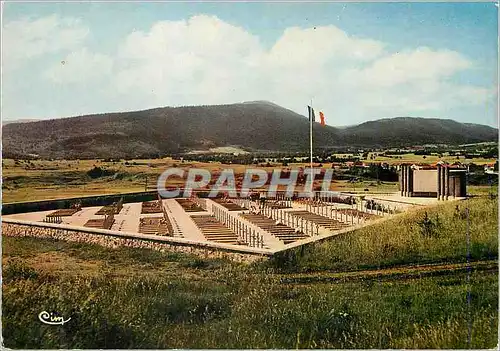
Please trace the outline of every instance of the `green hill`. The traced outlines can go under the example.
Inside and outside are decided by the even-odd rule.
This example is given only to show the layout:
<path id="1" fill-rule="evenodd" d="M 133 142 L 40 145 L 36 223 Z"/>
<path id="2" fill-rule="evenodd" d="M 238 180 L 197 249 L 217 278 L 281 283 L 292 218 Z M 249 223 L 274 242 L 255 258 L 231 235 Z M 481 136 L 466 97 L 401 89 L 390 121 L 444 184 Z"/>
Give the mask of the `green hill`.
<path id="1" fill-rule="evenodd" d="M 3 157 L 16 157 L 29 154 L 55 158 L 74 157 L 82 158 L 139 156 L 148 157 L 162 154 L 231 145 L 251 150 L 307 150 L 309 143 L 309 125 L 306 117 L 272 103 L 264 101 L 257 101 L 236 104 L 208 106 L 168 107 L 139 111 L 90 115 L 22 123 L 10 123 L 3 126 Z M 314 126 L 315 147 L 370 146 L 401 146 L 425 143 L 445 143 L 458 144 L 497 140 L 498 130 L 486 126 L 460 123 L 449 120 L 418 118 L 396 118 L 367 122 L 354 127 L 341 128 Z"/>

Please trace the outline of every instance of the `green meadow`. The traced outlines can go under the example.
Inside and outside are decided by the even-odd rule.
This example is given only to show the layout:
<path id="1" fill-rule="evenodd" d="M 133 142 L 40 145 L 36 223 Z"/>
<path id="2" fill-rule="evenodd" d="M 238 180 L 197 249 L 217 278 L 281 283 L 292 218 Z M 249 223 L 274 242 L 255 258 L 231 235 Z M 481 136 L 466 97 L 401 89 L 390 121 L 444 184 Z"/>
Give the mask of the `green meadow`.
<path id="1" fill-rule="evenodd" d="M 406 348 L 494 348 L 498 340 L 497 200 L 484 197 L 457 203 L 448 203 L 436 208 L 418 210 L 386 221 L 269 261 L 249 264 L 141 249 L 122 248 L 110 249 L 92 245 L 40 239 L 3 237 L 3 309 L 2 318 L 4 345 L 10 348 Z M 468 222 L 464 212 L 467 204 L 470 210 L 468 223 L 471 237 L 471 269 L 426 271 L 415 265 L 427 263 L 466 263 L 465 230 Z M 41 323 L 37 316 L 42 310 L 72 319 L 63 325 L 52 326 Z M 392 274 L 403 267 L 416 267 L 415 273 L 403 275 Z M 336 273 L 336 280 L 306 278 Z M 436 225 L 421 224 L 426 210 L 430 221 L 437 221 Z M 474 264 L 483 261 L 493 263 L 483 269 Z M 291 279 L 299 274 L 304 279 Z"/>

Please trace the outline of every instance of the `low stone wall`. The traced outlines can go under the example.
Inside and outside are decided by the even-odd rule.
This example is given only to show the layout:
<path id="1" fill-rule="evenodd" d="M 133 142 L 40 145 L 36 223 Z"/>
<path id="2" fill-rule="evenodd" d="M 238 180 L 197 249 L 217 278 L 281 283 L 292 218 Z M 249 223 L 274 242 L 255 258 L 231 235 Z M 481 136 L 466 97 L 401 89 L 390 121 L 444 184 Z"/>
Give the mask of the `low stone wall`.
<path id="1" fill-rule="evenodd" d="M 80 230 L 63 225 L 50 225 L 46 223 L 28 222 L 26 221 L 2 220 L 2 235 L 13 237 L 29 237 L 46 238 L 76 242 L 80 242 L 100 245 L 105 247 L 114 248 L 122 246 L 136 248 L 144 248 L 156 250 L 162 252 L 179 252 L 192 254 L 206 258 L 225 258 L 240 262 L 253 262 L 265 259 L 272 253 L 242 248 L 237 250 L 226 248 L 227 245 L 214 245 L 210 243 L 202 243 L 190 242 L 186 240 L 182 241 L 176 238 L 165 237 L 153 238 L 155 237 L 148 238 L 140 234 L 130 234 L 97 229 L 95 231 L 84 228 Z"/>

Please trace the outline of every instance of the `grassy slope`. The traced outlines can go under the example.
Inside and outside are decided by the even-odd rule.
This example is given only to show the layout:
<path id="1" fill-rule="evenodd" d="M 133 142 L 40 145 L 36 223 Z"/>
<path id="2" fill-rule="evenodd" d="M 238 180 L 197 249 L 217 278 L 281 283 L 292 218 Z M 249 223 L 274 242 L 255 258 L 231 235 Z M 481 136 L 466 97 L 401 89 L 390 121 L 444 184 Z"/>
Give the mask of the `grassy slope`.
<path id="1" fill-rule="evenodd" d="M 204 260 L 182 255 L 167 255 L 145 250 L 118 249 L 112 250 L 92 246 L 24 238 L 5 238 L 3 320 L 5 345 L 9 347 L 44 348 L 302 348 L 462 348 L 467 347 L 467 313 L 471 311 L 473 334 L 471 347 L 480 348 L 493 347 L 496 342 L 497 320 L 497 277 L 495 273 L 473 272 L 470 280 L 472 295 L 470 310 L 466 302 L 466 278 L 463 273 L 440 277 L 378 282 L 373 280 L 331 284 L 286 285 L 255 268 L 222 261 Z M 73 319 L 63 326 L 45 326 L 35 318 L 42 310 L 55 311 Z"/>
<path id="2" fill-rule="evenodd" d="M 431 208 L 421 208 L 381 223 L 363 228 L 351 234 L 336 237 L 331 240 L 302 247 L 274 257 L 269 265 L 288 271 L 350 270 L 388 266 L 399 264 L 435 262 L 440 261 L 460 262 L 466 259 L 466 235 L 467 221 L 464 216 L 466 207 L 470 209 L 470 224 L 471 258 L 475 260 L 486 259 L 496 259 L 498 255 L 498 200 L 483 197 L 470 199 L 465 201 L 445 203 Z M 431 236 L 424 236 L 419 222 L 423 220 L 426 211 L 434 224 L 433 228 L 434 232 Z"/>
<path id="3" fill-rule="evenodd" d="M 468 315 L 472 324 L 471 348 L 492 348 L 497 342 L 498 281 L 496 273 L 472 271 L 470 278 L 471 304 L 467 304 L 467 279 L 465 273 L 455 273 L 439 277 L 422 277 L 410 279 L 360 279 L 330 283 L 288 284 L 267 264 L 244 265 L 226 261 L 195 258 L 191 256 L 125 248 L 112 250 L 97 246 L 29 238 L 15 238 L 3 237 L 3 329 L 5 345 L 9 347 L 40 348 L 305 348 L 467 348 Z M 296 271 L 353 269 L 405 262 L 431 260 L 463 260 L 465 253 L 461 236 L 463 222 L 453 218 L 454 207 L 449 204 L 439 209 L 443 223 L 455 225 L 449 229 L 440 228 L 440 238 L 420 240 L 412 227 L 418 213 L 390 221 L 373 230 L 363 229 L 347 237 L 315 245 L 301 256 L 289 257 L 294 264 L 287 267 Z M 470 200 L 472 238 L 474 258 L 491 258 L 497 254 L 497 201 L 488 199 Z M 42 325 L 36 317 L 42 310 L 55 311 L 73 319 L 63 326 Z M 387 244 L 394 249 L 384 251 Z"/>

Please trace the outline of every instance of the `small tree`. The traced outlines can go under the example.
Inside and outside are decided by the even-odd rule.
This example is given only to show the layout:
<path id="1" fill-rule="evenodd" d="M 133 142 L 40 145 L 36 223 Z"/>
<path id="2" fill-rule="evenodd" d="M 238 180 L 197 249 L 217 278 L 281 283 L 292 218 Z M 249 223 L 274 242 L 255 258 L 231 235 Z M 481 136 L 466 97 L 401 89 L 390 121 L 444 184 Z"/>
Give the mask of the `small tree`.
<path id="1" fill-rule="evenodd" d="M 438 215 L 437 215 L 435 220 L 433 221 L 429 216 L 427 212 L 426 211 L 422 220 L 418 222 L 421 232 L 421 234 L 425 237 L 431 238 L 432 237 L 438 237 L 439 235 L 439 229 L 441 225 Z"/>

